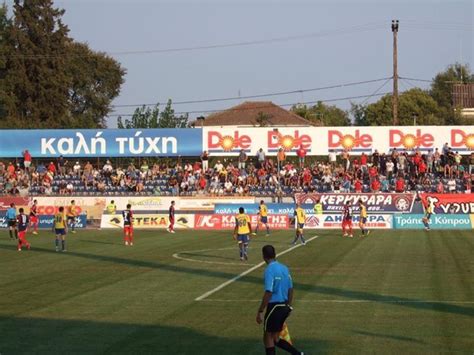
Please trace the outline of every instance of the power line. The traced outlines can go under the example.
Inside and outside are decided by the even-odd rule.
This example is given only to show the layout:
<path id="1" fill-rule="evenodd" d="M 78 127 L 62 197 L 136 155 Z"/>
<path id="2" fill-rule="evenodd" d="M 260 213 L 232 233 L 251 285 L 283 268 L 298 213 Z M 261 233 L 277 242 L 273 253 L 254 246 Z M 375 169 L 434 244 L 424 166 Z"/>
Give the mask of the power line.
<path id="1" fill-rule="evenodd" d="M 393 78 L 388 78 L 384 83 L 373 92 L 373 94 L 369 96 L 363 101 L 361 105 L 365 105 L 370 99 L 371 98 L 379 93 L 379 91 Z"/>
<path id="2" fill-rule="evenodd" d="M 383 28 L 385 24 L 381 22 L 373 22 L 370 23 L 337 29 L 305 34 L 281 37 L 277 37 L 268 39 L 242 41 L 225 43 L 211 44 L 198 46 L 180 47 L 160 49 L 141 50 L 115 51 L 106 52 L 104 53 L 113 56 L 148 54 L 157 54 L 183 52 L 205 50 L 224 48 L 248 46 L 266 44 L 285 42 L 306 39 L 348 34 L 352 34 L 360 32 L 369 31 Z M 51 58 L 67 56 L 69 54 L 47 54 L 29 55 L 12 53 L 6 56 L 34 59 L 39 58 Z M 86 57 L 89 55 L 79 55 L 76 57 Z"/>
<path id="3" fill-rule="evenodd" d="M 224 101 L 240 100 L 245 99 L 250 99 L 266 97 L 281 96 L 285 95 L 296 94 L 307 92 L 311 92 L 331 89 L 361 85 L 370 83 L 379 82 L 385 80 L 390 80 L 390 78 L 381 78 L 362 81 L 345 83 L 326 86 L 314 88 L 286 91 L 267 93 L 243 96 L 239 96 L 220 98 L 216 98 L 193 100 L 189 100 L 179 101 L 173 102 L 173 105 L 204 103 Z M 116 108 L 120 107 L 123 108 L 132 107 L 153 106 L 158 105 L 155 103 L 151 104 L 121 104 L 113 105 L 111 106 Z M 165 102 L 168 100 L 161 100 L 160 102 Z"/>
<path id="4" fill-rule="evenodd" d="M 372 94 L 366 95 L 362 95 L 346 97 L 335 98 L 322 100 L 318 100 L 302 102 L 290 103 L 280 104 L 277 106 L 286 107 L 290 107 L 296 105 L 301 105 L 316 104 L 319 102 L 329 102 L 344 101 L 363 98 L 377 96 L 382 96 L 392 93 L 390 92 L 385 92 L 383 93 Z M 252 110 L 257 109 L 254 107 L 236 107 L 238 108 L 223 109 L 207 110 L 185 111 L 179 112 L 175 112 L 175 114 L 196 114 L 215 113 L 225 111 L 239 111 Z M 109 114 L 108 117 L 132 117 L 134 114 Z M 258 109 L 271 108 L 275 106 L 271 105 L 263 105 L 258 107 Z"/>

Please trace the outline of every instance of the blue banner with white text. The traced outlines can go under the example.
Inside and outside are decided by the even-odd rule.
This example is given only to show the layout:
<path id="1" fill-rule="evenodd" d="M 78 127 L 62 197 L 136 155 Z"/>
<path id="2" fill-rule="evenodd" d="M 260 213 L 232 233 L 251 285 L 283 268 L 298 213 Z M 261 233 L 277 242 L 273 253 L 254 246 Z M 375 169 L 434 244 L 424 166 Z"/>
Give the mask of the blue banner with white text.
<path id="1" fill-rule="evenodd" d="M 160 156 L 164 157 L 179 156 L 199 156 L 202 152 L 202 129 L 190 128 L 188 129 L 106 129 L 98 130 L 94 129 L 40 130 L 0 130 L 0 157 L 20 157 L 24 150 L 28 150 L 34 158 L 45 158 L 62 156 L 67 157 L 129 157 L 138 156 L 142 157 L 151 156 L 155 157 Z"/>

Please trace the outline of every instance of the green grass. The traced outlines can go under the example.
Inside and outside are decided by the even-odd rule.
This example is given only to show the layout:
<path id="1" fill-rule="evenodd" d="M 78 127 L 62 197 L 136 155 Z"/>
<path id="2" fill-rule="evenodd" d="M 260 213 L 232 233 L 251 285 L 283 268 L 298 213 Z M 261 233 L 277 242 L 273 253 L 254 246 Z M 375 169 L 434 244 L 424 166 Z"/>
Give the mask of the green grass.
<path id="1" fill-rule="evenodd" d="M 111 353 L 216 354 L 262 354 L 261 329 L 254 320 L 262 290 L 262 267 L 198 303 L 194 299 L 248 269 L 251 265 L 240 265 L 237 248 L 227 232 L 177 232 L 174 236 L 161 231 L 141 231 L 137 230 L 135 247 L 123 247 L 119 231 L 82 231 L 68 237 L 68 253 L 55 253 L 51 232 L 44 231 L 38 236 L 29 236 L 33 249 L 19 253 L 4 231 L 0 240 L 0 354 L 39 353 Z M 375 231 L 366 239 L 342 239 L 338 231 L 307 231 L 307 236 L 318 235 L 317 239 L 282 256 L 281 260 L 291 268 L 295 285 L 295 309 L 289 320 L 289 327 L 295 344 L 307 353 L 426 353 L 449 352 L 474 353 L 474 235 L 471 231 L 453 232 Z M 287 249 L 292 238 L 292 231 L 280 231 L 267 238 L 262 236 L 252 241 L 249 264 L 260 263 L 260 247 L 271 242 L 280 251 Z M 177 252 L 178 256 L 205 262 L 179 260 L 172 256 Z"/>

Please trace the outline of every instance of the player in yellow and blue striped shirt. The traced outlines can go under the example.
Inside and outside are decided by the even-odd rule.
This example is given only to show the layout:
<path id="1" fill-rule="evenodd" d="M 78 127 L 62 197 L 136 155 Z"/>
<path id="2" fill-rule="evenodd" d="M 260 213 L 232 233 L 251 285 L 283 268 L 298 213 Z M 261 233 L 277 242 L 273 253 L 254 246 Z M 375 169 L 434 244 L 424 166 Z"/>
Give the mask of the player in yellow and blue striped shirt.
<path id="1" fill-rule="evenodd" d="M 268 223 L 268 209 L 263 200 L 260 201 L 259 212 L 259 220 L 256 227 L 255 232 L 253 235 L 256 235 L 258 232 L 260 224 L 265 225 L 266 229 L 266 236 L 270 236 L 270 231 Z"/>
<path id="2" fill-rule="evenodd" d="M 241 261 L 248 260 L 248 252 L 249 236 L 251 233 L 251 228 L 250 217 L 244 213 L 244 208 L 240 206 L 239 210 L 239 214 L 236 216 L 235 220 L 234 239 L 238 240 Z"/>
<path id="3" fill-rule="evenodd" d="M 303 208 L 301 208 L 300 204 L 296 204 L 296 208 L 294 212 L 295 219 L 296 235 L 294 240 L 292 243 L 294 246 L 297 242 L 300 238 L 302 243 L 304 246 L 306 242 L 304 238 L 304 226 L 306 218 L 306 214 Z"/>
<path id="4" fill-rule="evenodd" d="M 358 202 L 360 210 L 360 215 L 359 226 L 362 232 L 362 235 L 360 236 L 369 235 L 370 231 L 368 230 L 366 226 L 368 214 L 367 216 L 367 208 L 366 206 L 360 198 Z"/>

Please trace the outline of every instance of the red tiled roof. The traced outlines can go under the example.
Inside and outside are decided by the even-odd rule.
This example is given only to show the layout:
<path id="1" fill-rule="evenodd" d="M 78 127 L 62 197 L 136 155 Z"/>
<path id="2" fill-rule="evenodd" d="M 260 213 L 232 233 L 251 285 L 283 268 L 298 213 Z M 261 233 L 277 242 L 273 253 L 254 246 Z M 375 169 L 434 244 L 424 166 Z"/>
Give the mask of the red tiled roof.
<path id="1" fill-rule="evenodd" d="M 236 126 L 253 126 L 258 127 L 260 124 L 257 119 L 261 113 L 265 114 L 268 118 L 268 122 L 265 126 L 314 126 L 315 124 L 269 101 L 255 102 L 248 101 L 218 113 L 212 114 L 205 118 L 203 125 L 206 126 L 227 126 L 231 125 Z"/>

